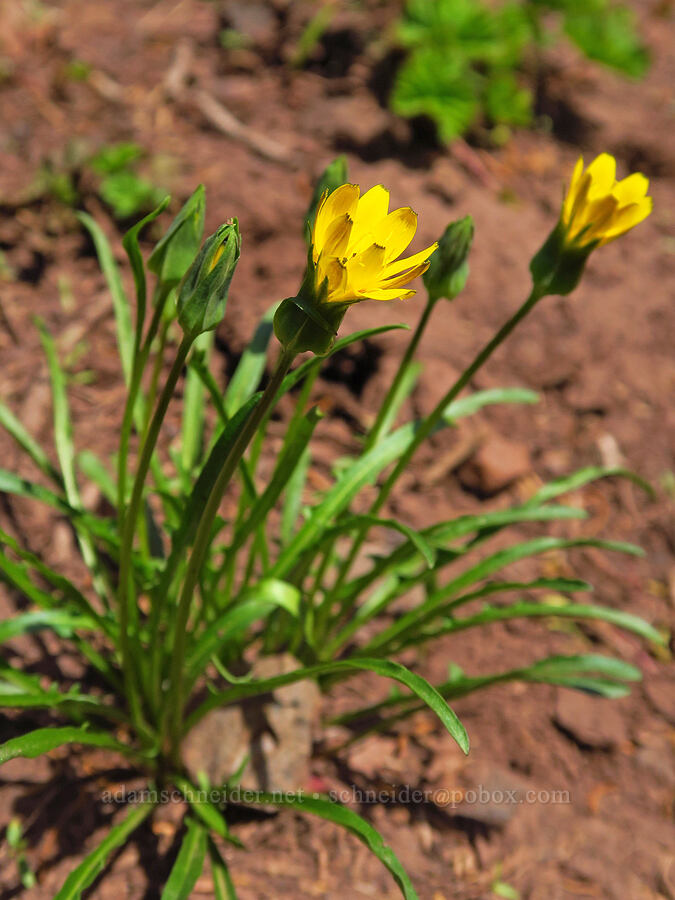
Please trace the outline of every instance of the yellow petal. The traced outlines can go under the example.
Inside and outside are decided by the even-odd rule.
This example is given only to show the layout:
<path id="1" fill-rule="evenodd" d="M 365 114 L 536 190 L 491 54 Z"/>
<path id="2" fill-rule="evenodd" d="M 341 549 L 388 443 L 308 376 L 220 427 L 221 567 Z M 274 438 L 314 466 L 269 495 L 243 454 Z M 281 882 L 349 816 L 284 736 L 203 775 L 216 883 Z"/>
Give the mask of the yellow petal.
<path id="1" fill-rule="evenodd" d="M 339 187 L 321 201 L 318 208 L 313 231 L 312 240 L 317 256 L 322 251 L 328 229 L 336 218 L 347 215 L 353 220 L 359 198 L 360 190 L 358 185 L 346 184 Z"/>
<path id="2" fill-rule="evenodd" d="M 375 286 L 381 279 L 385 255 L 385 248 L 378 244 L 373 243 L 362 252 L 348 260 L 346 264 L 350 288 L 358 293 L 369 286 Z"/>
<path id="3" fill-rule="evenodd" d="M 416 291 L 412 290 L 388 289 L 380 288 L 362 292 L 362 296 L 358 299 L 369 299 L 385 301 L 399 299 L 407 299 L 415 295 Z"/>
<path id="4" fill-rule="evenodd" d="M 621 206 L 636 203 L 643 199 L 647 193 L 649 185 L 649 180 L 641 173 L 634 173 L 617 183 L 613 188 L 612 193 L 619 201 Z"/>
<path id="5" fill-rule="evenodd" d="M 327 258 L 325 261 L 321 258 L 317 271 L 317 287 L 320 288 L 324 280 L 328 278 L 328 292 L 326 298 L 326 302 L 331 302 L 340 301 L 347 291 L 348 283 L 348 275 L 345 267 L 337 258 Z"/>
<path id="6" fill-rule="evenodd" d="M 428 269 L 430 264 L 428 260 L 426 260 L 397 276 L 381 281 L 379 286 L 386 289 L 402 286 L 409 283 Z"/>
<path id="7" fill-rule="evenodd" d="M 586 224 L 590 226 L 582 236 L 582 244 L 601 239 L 605 231 L 611 224 L 618 209 L 618 201 L 610 194 L 590 203 L 584 208 L 583 223 L 579 222 L 579 227 L 583 228 Z"/>
<path id="8" fill-rule="evenodd" d="M 591 176 L 586 172 L 580 180 L 577 187 L 570 213 L 567 223 L 572 237 L 576 234 L 588 224 L 588 220 L 586 217 L 588 195 L 591 184 Z"/>
<path id="9" fill-rule="evenodd" d="M 353 223 L 349 215 L 346 213 L 336 219 L 328 225 L 323 242 L 321 253 L 326 256 L 343 257 L 346 252 L 350 237 Z"/>
<path id="10" fill-rule="evenodd" d="M 355 220 L 357 224 L 365 223 L 376 224 L 387 216 L 388 212 L 390 194 L 382 185 L 376 185 L 363 194 L 359 201 L 356 213 Z"/>
<path id="11" fill-rule="evenodd" d="M 436 242 L 427 248 L 409 257 L 401 259 L 391 263 L 385 267 L 383 274 L 383 278 L 387 278 L 395 276 L 403 272 L 407 269 L 416 267 L 421 263 L 428 260 L 438 247 L 438 243 Z"/>
<path id="12" fill-rule="evenodd" d="M 569 223 L 580 180 L 583 172 L 583 158 L 581 155 L 575 165 L 571 179 L 569 188 L 563 204 L 563 221 Z"/>
<path id="13" fill-rule="evenodd" d="M 609 228 L 605 230 L 603 238 L 601 242 L 601 246 L 617 238 L 640 223 L 651 213 L 653 206 L 653 201 L 651 197 L 645 197 L 638 202 L 621 208 L 615 215 Z"/>
<path id="14" fill-rule="evenodd" d="M 417 215 L 411 208 L 399 208 L 388 215 L 375 227 L 375 241 L 386 248 L 385 263 L 389 263 L 398 258 L 410 244 L 415 234 L 417 226 Z"/>
<path id="15" fill-rule="evenodd" d="M 611 191 L 616 182 L 616 161 L 614 157 L 607 153 L 603 153 L 593 160 L 586 171 L 591 178 L 592 185 L 588 194 L 594 199 Z"/>

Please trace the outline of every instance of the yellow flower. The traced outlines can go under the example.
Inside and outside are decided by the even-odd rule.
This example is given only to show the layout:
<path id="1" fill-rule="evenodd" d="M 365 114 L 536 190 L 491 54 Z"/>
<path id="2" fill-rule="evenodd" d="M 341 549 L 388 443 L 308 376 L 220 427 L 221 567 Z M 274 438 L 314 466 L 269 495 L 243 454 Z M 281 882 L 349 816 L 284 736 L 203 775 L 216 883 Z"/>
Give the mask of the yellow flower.
<path id="1" fill-rule="evenodd" d="M 417 225 L 417 215 L 409 208 L 400 208 L 389 213 L 389 192 L 381 185 L 372 188 L 361 196 L 359 185 L 343 184 L 331 193 L 324 195 L 318 207 L 312 234 L 312 259 L 315 269 L 315 294 L 323 303 L 348 304 L 367 299 L 386 300 L 411 297 L 416 291 L 404 289 L 407 284 L 427 270 L 430 257 L 437 247 L 437 243 L 405 259 L 398 259 L 413 239 Z"/>
<path id="2" fill-rule="evenodd" d="M 565 231 L 565 242 L 582 247 L 591 244 L 602 246 L 617 238 L 637 225 L 649 215 L 652 209 L 652 198 L 647 196 L 649 181 L 642 173 L 635 173 L 620 181 L 616 181 L 616 159 L 608 153 L 597 156 L 584 173 L 583 158 L 579 158 L 573 173 L 569 190 L 563 204 L 562 221 Z"/>

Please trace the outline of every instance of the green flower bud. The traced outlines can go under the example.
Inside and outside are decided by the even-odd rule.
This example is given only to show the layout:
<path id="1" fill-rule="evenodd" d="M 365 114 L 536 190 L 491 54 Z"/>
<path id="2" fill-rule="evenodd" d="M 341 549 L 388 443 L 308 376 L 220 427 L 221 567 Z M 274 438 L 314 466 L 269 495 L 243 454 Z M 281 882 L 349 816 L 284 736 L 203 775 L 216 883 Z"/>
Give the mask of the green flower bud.
<path id="1" fill-rule="evenodd" d="M 167 287 L 174 287 L 181 281 L 198 252 L 203 237 L 205 209 L 205 188 L 201 184 L 186 202 L 154 249 L 148 261 L 148 268 L 157 275 L 159 281 Z"/>
<path id="2" fill-rule="evenodd" d="M 224 224 L 213 234 L 207 240 L 186 274 L 178 291 L 177 306 L 178 320 L 186 335 L 194 339 L 201 333 L 214 329 L 224 316 L 229 286 L 240 256 L 241 242 L 237 219 Z"/>
<path id="3" fill-rule="evenodd" d="M 570 242 L 567 238 L 567 228 L 560 220 L 541 248 L 530 262 L 530 269 L 534 284 L 543 290 L 546 295 L 567 295 L 576 287 L 580 280 L 587 260 L 591 253 L 598 245 L 598 240 L 584 245 Z"/>
<path id="4" fill-rule="evenodd" d="M 346 156 L 340 156 L 328 165 L 320 177 L 316 184 L 312 199 L 310 203 L 306 217 L 306 238 L 309 243 L 319 202 L 325 193 L 329 194 L 348 181 L 348 170 Z"/>
<path id="5" fill-rule="evenodd" d="M 422 277 L 431 300 L 445 299 L 452 300 L 464 289 L 469 273 L 468 258 L 474 235 L 474 224 L 471 216 L 467 216 L 448 225 L 438 244 L 438 250 L 431 256 L 429 267 Z"/>

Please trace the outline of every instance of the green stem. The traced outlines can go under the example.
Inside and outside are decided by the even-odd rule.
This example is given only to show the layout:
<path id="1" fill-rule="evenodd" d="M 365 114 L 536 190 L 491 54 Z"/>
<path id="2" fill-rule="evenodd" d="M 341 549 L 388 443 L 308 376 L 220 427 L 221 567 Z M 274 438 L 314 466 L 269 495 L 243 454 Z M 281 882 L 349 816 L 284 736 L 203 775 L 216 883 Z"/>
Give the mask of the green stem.
<path id="1" fill-rule="evenodd" d="M 163 737 L 165 737 L 167 725 L 173 744 L 172 753 L 177 756 L 184 700 L 184 663 L 188 621 L 193 597 L 210 542 L 212 527 L 224 494 L 237 467 L 257 429 L 271 408 L 281 384 L 296 355 L 292 345 L 283 351 L 270 381 L 260 401 L 253 410 L 228 454 L 201 516 L 177 608 L 174 631 L 174 640 L 168 689 L 166 698 Z"/>
<path id="2" fill-rule="evenodd" d="M 412 336 L 393 382 L 385 398 L 374 423 L 367 437 L 364 448 L 364 452 L 370 450 L 380 439 L 392 405 L 396 399 L 400 386 L 413 359 L 432 312 L 439 298 L 429 298 L 415 331 Z"/>
<path id="3" fill-rule="evenodd" d="M 143 490 L 161 426 L 192 343 L 190 338 L 184 337 L 181 343 L 149 427 L 144 438 L 130 501 L 124 517 L 120 551 L 118 597 L 120 628 L 120 645 L 125 686 L 130 703 L 135 710 L 135 718 L 140 718 L 140 711 L 138 695 L 138 686 L 133 674 L 133 661 L 130 656 L 129 633 L 129 623 L 133 624 L 137 614 L 131 569 L 133 541 L 143 497 Z"/>
<path id="4" fill-rule="evenodd" d="M 413 440 L 383 485 L 367 515 L 376 516 L 388 498 L 398 479 L 422 443 L 431 435 L 438 425 L 447 406 L 455 399 L 494 352 L 545 294 L 544 286 L 534 285 L 530 294 L 526 300 L 516 312 L 499 330 L 477 355 L 468 367 L 440 401 L 427 418 L 423 420 Z M 361 527 L 356 535 L 350 552 L 341 566 L 336 582 L 331 591 L 333 595 L 342 587 L 366 537 L 369 529 L 367 525 Z"/>
<path id="5" fill-rule="evenodd" d="M 122 421 L 118 459 L 118 508 L 120 516 L 120 529 L 123 529 L 123 512 L 126 502 L 126 489 L 129 445 L 134 418 L 137 414 L 137 403 L 143 374 L 154 338 L 160 323 L 165 304 L 170 292 L 165 289 L 158 289 L 153 316 L 143 345 L 140 347 L 140 338 L 134 352 L 134 359 L 128 392 Z M 137 428 L 143 427 L 143 416 L 139 415 L 137 419 Z M 152 404 L 148 404 L 148 409 L 152 409 Z"/>

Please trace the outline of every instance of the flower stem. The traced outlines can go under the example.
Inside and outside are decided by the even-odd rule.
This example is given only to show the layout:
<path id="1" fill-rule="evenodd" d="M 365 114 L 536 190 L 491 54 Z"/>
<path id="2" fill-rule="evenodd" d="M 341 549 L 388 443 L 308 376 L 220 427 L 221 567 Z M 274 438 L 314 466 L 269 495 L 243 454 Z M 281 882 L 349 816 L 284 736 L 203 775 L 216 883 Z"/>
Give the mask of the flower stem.
<path id="1" fill-rule="evenodd" d="M 433 432 L 440 422 L 447 406 L 455 399 L 494 352 L 536 304 L 546 292 L 543 286 L 535 284 L 529 296 L 517 311 L 499 330 L 477 355 L 471 363 L 449 390 L 426 419 L 422 421 L 414 438 L 384 483 L 368 513 L 369 516 L 376 516 L 388 498 L 398 479 L 420 446 Z M 344 583 L 370 528 L 366 525 L 361 527 L 356 535 L 350 552 L 341 566 L 337 579 L 331 591 L 333 595 Z M 343 604 L 343 612 L 351 600 L 347 598 Z"/>
<path id="2" fill-rule="evenodd" d="M 120 646 L 125 687 L 130 704 L 135 711 L 135 718 L 140 718 L 140 707 L 136 681 L 133 676 L 133 660 L 130 655 L 129 632 L 129 625 L 134 625 L 137 614 L 131 569 L 134 536 L 141 506 L 144 486 L 161 426 L 191 345 L 191 340 L 185 337 L 180 344 L 177 354 L 142 444 L 141 452 L 130 501 L 124 517 L 121 540 L 119 570 L 118 600 L 120 628 Z"/>
<path id="3" fill-rule="evenodd" d="M 172 744 L 173 755 L 177 756 L 184 700 L 184 664 L 188 621 L 193 597 L 210 542 L 213 523 L 224 494 L 237 467 L 257 429 L 274 402 L 279 388 L 297 352 L 290 346 L 282 352 L 272 377 L 256 407 L 252 410 L 243 428 L 227 456 L 202 513 L 184 580 L 177 610 L 174 629 L 174 640 L 169 681 L 165 704 L 166 714 L 164 721 L 163 736 L 166 736 L 167 725 Z"/>
<path id="4" fill-rule="evenodd" d="M 429 298 L 415 331 L 410 341 L 395 377 L 384 400 L 373 425 L 367 437 L 364 448 L 364 452 L 370 450 L 380 439 L 392 405 L 396 399 L 400 386 L 413 359 L 432 312 L 439 298 Z"/>

